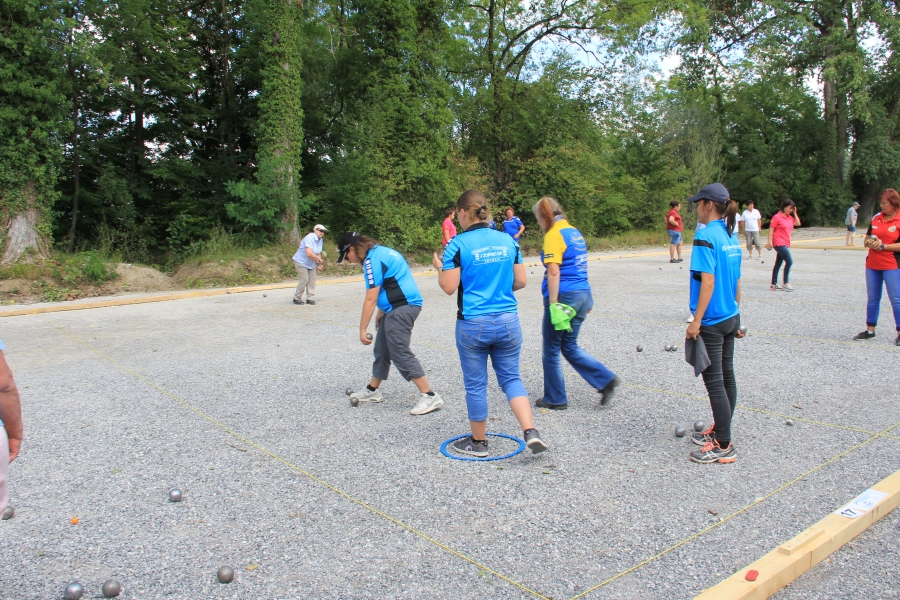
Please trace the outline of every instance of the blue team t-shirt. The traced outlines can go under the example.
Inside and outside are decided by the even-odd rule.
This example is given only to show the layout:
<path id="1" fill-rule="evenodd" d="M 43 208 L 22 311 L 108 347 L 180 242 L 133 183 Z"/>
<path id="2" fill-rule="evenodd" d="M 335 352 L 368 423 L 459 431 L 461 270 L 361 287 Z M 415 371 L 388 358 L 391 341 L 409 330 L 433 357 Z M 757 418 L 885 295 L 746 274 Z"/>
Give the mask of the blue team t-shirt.
<path id="1" fill-rule="evenodd" d="M 444 252 L 443 270 L 460 269 L 460 286 L 458 292 L 458 319 L 468 319 L 479 316 L 513 312 L 517 312 L 517 302 L 513 292 L 514 272 L 513 265 L 523 263 L 518 243 L 508 235 L 489 228 L 488 223 L 477 223 L 451 240 Z"/>
<path id="2" fill-rule="evenodd" d="M 375 245 L 367 254 L 363 262 L 363 266 L 366 289 L 381 287 L 378 296 L 377 305 L 379 309 L 386 313 L 398 307 L 408 305 L 422 307 L 423 300 L 405 258 L 397 251 L 383 246 Z"/>
<path id="3" fill-rule="evenodd" d="M 513 215 L 512 219 L 506 220 L 503 221 L 503 231 L 511 236 L 517 236 L 519 231 L 523 224 L 521 220 L 517 217 Z"/>
<path id="4" fill-rule="evenodd" d="M 711 221 L 705 228 L 696 232 L 693 243 L 690 267 L 691 272 L 690 289 L 690 308 L 692 315 L 696 310 L 701 284 L 701 273 L 709 273 L 715 275 L 715 286 L 707 309 L 700 324 L 707 326 L 721 322 L 738 314 L 739 309 L 736 297 L 738 282 L 741 276 L 742 249 L 736 235 L 728 233 L 724 220 Z"/>
<path id="5" fill-rule="evenodd" d="M 591 289 L 588 280 L 587 249 L 586 243 L 580 231 L 569 224 L 567 220 L 559 217 L 545 235 L 541 255 L 542 262 L 545 266 L 545 272 L 542 284 L 542 292 L 544 297 L 549 297 L 546 269 L 547 263 L 555 263 L 559 265 L 560 273 L 559 290 L 560 294 L 568 292 Z"/>

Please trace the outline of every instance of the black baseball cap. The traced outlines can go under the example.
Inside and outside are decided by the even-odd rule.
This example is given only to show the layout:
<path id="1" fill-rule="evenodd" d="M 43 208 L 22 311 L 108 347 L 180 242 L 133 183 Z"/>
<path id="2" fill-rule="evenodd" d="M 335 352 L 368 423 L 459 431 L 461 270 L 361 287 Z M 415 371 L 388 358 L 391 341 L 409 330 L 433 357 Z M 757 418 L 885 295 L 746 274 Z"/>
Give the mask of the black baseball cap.
<path id="1" fill-rule="evenodd" d="M 708 200 L 725 205 L 731 197 L 725 186 L 720 183 L 713 183 L 706 186 L 697 194 L 688 198 L 687 202 L 693 203 L 702 200 Z"/>
<path id="2" fill-rule="evenodd" d="M 356 232 L 347 232 L 340 236 L 337 241 L 337 246 L 339 253 L 337 263 L 341 263 L 346 256 L 352 244 L 359 240 L 361 236 Z"/>

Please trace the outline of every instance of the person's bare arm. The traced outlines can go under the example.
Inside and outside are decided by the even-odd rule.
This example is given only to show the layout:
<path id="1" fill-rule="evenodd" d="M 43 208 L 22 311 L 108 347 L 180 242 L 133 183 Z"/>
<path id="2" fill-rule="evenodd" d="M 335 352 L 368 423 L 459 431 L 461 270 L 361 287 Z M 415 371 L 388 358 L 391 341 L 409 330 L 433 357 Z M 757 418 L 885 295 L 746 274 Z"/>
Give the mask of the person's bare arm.
<path id="1" fill-rule="evenodd" d="M 519 230 L 515 237 L 516 240 L 520 239 L 520 238 L 522 234 L 525 230 L 525 228 L 524 224 L 522 225 L 521 225 Z"/>
<path id="2" fill-rule="evenodd" d="M 693 320 L 689 325 L 686 332 L 686 338 L 692 339 L 696 339 L 699 335 L 701 323 L 707 309 L 712 296 L 715 284 L 715 274 L 705 272 L 701 274 L 701 284 L 698 301 Z"/>
<path id="3" fill-rule="evenodd" d="M 323 262 L 319 255 L 315 254 L 310 247 L 306 247 L 306 256 L 310 258 L 316 262 L 318 266 L 322 266 Z"/>
<path id="4" fill-rule="evenodd" d="M 11 370 L 5 360 L 4 354 L 0 350 L 0 418 L 3 422 L 9 441 L 9 462 L 13 461 L 19 454 L 23 437 L 23 427 L 20 398 Z"/>
<path id="5" fill-rule="evenodd" d="M 443 264 L 435 252 L 433 255 L 433 265 L 438 272 L 439 285 L 444 292 L 449 295 L 453 294 L 459 287 L 461 269 L 459 267 L 448 270 L 443 270 Z"/>
<path id="6" fill-rule="evenodd" d="M 560 265 L 557 263 L 546 263 L 546 275 L 548 286 L 548 299 L 550 304 L 554 304 L 558 302 L 558 298 L 560 278 Z"/>
<path id="7" fill-rule="evenodd" d="M 796 227 L 797 226 L 801 226 L 801 223 L 796 207 L 794 207 L 792 213 L 793 219 Z"/>
<path id="8" fill-rule="evenodd" d="M 360 321 L 359 330 L 360 341 L 365 345 L 369 345 L 373 341 L 366 339 L 366 331 L 374 313 L 377 305 L 377 301 L 381 286 L 376 286 L 367 290 L 364 302 Z"/>
<path id="9" fill-rule="evenodd" d="M 514 274 L 513 291 L 517 291 L 526 287 L 527 281 L 527 276 L 524 264 L 514 264 Z"/>

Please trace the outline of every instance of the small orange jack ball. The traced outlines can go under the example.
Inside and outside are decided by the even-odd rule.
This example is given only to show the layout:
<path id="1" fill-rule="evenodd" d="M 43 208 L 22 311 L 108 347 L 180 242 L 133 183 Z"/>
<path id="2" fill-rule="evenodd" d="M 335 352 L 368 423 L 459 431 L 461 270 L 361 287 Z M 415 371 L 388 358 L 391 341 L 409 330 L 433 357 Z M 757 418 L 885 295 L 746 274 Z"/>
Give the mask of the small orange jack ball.
<path id="1" fill-rule="evenodd" d="M 78 524 L 79 520 L 77 517 L 73 517 L 71 520 L 71 522 L 73 525 Z"/>

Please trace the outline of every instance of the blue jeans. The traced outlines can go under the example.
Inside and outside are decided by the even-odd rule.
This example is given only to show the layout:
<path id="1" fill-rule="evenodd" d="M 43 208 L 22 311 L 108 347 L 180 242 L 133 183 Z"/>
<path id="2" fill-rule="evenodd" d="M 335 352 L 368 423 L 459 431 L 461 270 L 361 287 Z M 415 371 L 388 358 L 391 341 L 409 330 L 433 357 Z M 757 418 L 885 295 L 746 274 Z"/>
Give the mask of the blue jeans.
<path id="1" fill-rule="evenodd" d="M 867 307 L 867 326 L 875 327 L 878 321 L 883 285 L 887 288 L 888 298 L 892 307 L 896 330 L 900 333 L 900 270 L 876 270 L 866 268 L 866 274 L 867 294 L 868 298 Z"/>
<path id="2" fill-rule="evenodd" d="M 548 404 L 559 405 L 568 404 L 560 354 L 561 353 L 578 374 L 597 390 L 602 390 L 616 376 L 596 359 L 578 346 L 577 339 L 580 328 L 593 304 L 591 290 L 582 290 L 559 294 L 558 302 L 571 306 L 576 312 L 576 316 L 571 320 L 572 333 L 562 330 L 555 330 L 549 316 L 549 298 L 544 298 L 544 314 L 542 326 L 543 344 L 542 358 L 544 375 L 544 392 L 543 401 Z"/>
<path id="3" fill-rule="evenodd" d="M 682 232 L 671 230 L 667 230 L 667 234 L 669 235 L 671 245 L 678 245 L 682 244 Z"/>
<path id="4" fill-rule="evenodd" d="M 466 392 L 466 400 L 469 420 L 477 422 L 484 421 L 488 418 L 487 391 L 488 380 L 487 363 L 489 355 L 499 384 L 509 400 L 522 396 L 528 397 L 519 373 L 519 358 L 523 340 L 522 332 L 517 313 L 512 312 L 480 316 L 464 320 L 457 320 L 456 329 L 456 339 Z"/>
<path id="5" fill-rule="evenodd" d="M 783 283 L 788 285 L 790 270 L 793 264 L 793 260 L 788 246 L 774 246 L 777 255 L 773 269 L 772 276 L 772 285 L 776 285 L 779 272 L 783 262 L 784 266 L 784 272 Z"/>

